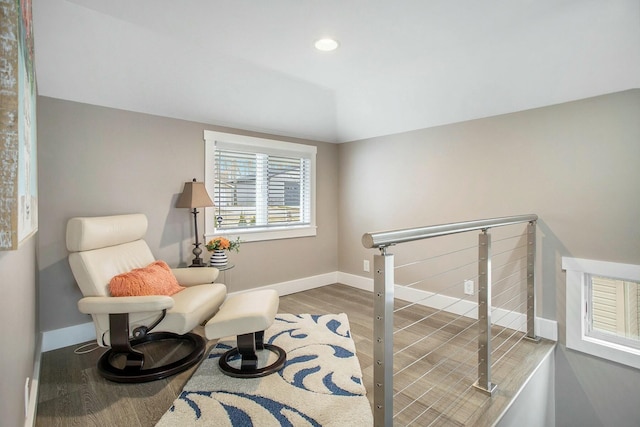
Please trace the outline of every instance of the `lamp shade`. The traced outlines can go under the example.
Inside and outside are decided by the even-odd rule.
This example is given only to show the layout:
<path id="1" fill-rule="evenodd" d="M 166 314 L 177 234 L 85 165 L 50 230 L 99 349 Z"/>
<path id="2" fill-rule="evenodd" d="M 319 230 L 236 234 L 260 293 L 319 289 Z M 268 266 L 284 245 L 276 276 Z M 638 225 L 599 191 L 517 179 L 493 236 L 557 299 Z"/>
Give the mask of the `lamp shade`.
<path id="1" fill-rule="evenodd" d="M 193 182 L 185 182 L 183 191 L 176 203 L 176 208 L 188 208 L 209 207 L 214 206 L 214 204 L 207 192 L 203 182 L 196 182 L 195 177 Z"/>

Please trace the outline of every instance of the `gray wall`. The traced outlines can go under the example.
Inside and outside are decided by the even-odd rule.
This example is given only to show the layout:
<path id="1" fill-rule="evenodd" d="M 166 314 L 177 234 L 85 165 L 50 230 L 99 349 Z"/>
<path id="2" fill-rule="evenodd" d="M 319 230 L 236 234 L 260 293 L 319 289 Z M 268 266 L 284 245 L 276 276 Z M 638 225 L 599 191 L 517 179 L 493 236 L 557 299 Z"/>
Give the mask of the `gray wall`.
<path id="1" fill-rule="evenodd" d="M 563 346 L 558 346 L 556 353 L 556 427 L 635 427 L 640 426 L 640 373 L 635 369 L 610 362 L 578 352 L 567 349 Z"/>
<path id="2" fill-rule="evenodd" d="M 625 421 L 615 425 L 640 425 L 640 372 L 567 350 L 564 346 L 565 310 L 565 275 L 560 266 L 561 256 L 569 256 L 633 264 L 640 263 L 640 90 L 634 90 L 527 111 L 343 144 L 339 148 L 339 232 L 340 238 L 339 271 L 362 275 L 362 260 L 371 258 L 374 251 L 364 249 L 360 242 L 362 234 L 367 232 L 527 213 L 538 213 L 539 254 L 537 268 L 540 288 L 538 314 L 559 322 L 560 344 L 557 353 L 557 425 L 601 426 L 608 417 Z M 575 425 L 571 420 L 575 413 L 596 414 Z M 596 406 L 590 401 L 594 396 L 603 399 Z M 390 251 L 403 253 L 400 245 Z M 600 370 L 609 373 L 606 377 L 596 373 Z M 619 390 L 613 394 L 603 390 Z"/>
<path id="3" fill-rule="evenodd" d="M 35 342 L 37 337 L 36 275 L 37 271 L 36 256 L 37 233 L 23 241 L 15 251 L 0 251 L 0 273 L 2 288 L 2 307 L 0 311 L 0 397 L 0 426 L 24 426 L 24 391 L 25 379 L 33 375 Z"/>
<path id="4" fill-rule="evenodd" d="M 192 257 L 193 218 L 187 209 L 173 208 L 184 182 L 196 178 L 201 182 L 204 177 L 204 153 L 203 130 L 234 131 L 202 124 L 88 105 L 39 96 L 38 115 L 40 198 L 40 329 L 47 331 L 87 322 L 90 318 L 78 312 L 76 303 L 81 296 L 69 269 L 64 239 L 66 223 L 70 217 L 140 212 L 146 214 L 150 222 L 146 239 L 154 255 L 173 266 L 189 264 Z M 337 271 L 337 145 L 287 138 L 277 138 L 317 146 L 317 237 L 242 244 L 240 253 L 229 255 L 237 267 L 226 276 L 230 292 Z M 202 213 L 198 230 L 204 230 Z"/>

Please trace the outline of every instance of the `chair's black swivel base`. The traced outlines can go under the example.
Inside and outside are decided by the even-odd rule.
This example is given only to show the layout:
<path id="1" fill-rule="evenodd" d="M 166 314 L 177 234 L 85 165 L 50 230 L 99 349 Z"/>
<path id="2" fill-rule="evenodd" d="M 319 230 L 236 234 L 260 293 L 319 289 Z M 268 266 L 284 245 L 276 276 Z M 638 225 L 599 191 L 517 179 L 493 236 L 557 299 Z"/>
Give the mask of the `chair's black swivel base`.
<path id="1" fill-rule="evenodd" d="M 285 350 L 275 345 L 264 343 L 264 331 L 256 332 L 237 336 L 237 347 L 226 352 L 219 358 L 219 366 L 222 372 L 229 376 L 241 378 L 254 378 L 266 376 L 276 372 L 281 369 L 286 360 L 286 354 Z M 277 355 L 277 359 L 273 363 L 258 369 L 258 358 L 255 350 L 264 350 L 273 352 Z M 241 357 L 241 363 L 240 368 L 231 367 L 228 362 L 239 354 Z"/>
<path id="2" fill-rule="evenodd" d="M 200 361 L 204 355 L 206 342 L 203 337 L 194 333 L 188 333 L 183 335 L 167 332 L 148 333 L 139 339 L 128 340 L 128 315 L 110 315 L 111 335 L 111 348 L 100 357 L 97 365 L 100 375 L 111 381 L 125 383 L 136 383 L 147 382 L 162 379 L 188 369 Z M 179 359 L 163 365 L 144 369 L 145 355 L 134 347 L 147 343 L 159 341 L 181 341 L 191 346 L 192 350 L 187 354 Z M 125 357 L 124 366 L 118 366 L 114 364 L 116 356 Z"/>
<path id="3" fill-rule="evenodd" d="M 98 371 L 105 378 L 114 382 L 129 383 L 136 383 L 147 382 L 162 379 L 178 373 L 190 368 L 202 359 L 205 349 L 205 340 L 199 335 L 192 333 L 181 335 L 166 332 L 150 333 L 143 338 L 130 341 L 131 351 L 124 353 L 111 348 L 102 355 L 98 362 Z M 193 351 L 181 358 L 168 364 L 144 369 L 144 354 L 134 349 L 141 344 L 163 340 L 184 341 L 193 346 Z M 113 359 L 118 355 L 124 355 L 126 359 L 125 366 L 120 368 L 113 365 Z"/>

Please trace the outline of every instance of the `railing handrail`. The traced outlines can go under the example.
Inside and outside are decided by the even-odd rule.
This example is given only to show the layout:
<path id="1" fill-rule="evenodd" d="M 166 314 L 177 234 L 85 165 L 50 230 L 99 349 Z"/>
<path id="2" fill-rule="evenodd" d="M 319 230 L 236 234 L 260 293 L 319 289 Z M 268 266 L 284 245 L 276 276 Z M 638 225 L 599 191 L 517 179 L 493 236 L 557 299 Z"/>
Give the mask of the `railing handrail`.
<path id="1" fill-rule="evenodd" d="M 535 214 L 512 216 L 469 221 L 421 227 L 370 233 L 365 233 L 362 237 L 362 243 L 365 248 L 381 248 L 400 243 L 465 232 L 528 222 L 535 222 L 539 217 Z"/>

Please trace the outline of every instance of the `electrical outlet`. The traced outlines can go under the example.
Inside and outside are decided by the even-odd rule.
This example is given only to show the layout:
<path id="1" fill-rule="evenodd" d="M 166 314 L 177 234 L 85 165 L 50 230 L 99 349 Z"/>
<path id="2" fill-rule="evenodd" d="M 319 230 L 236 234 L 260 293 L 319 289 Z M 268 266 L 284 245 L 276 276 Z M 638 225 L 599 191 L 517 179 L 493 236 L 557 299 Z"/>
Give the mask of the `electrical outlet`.
<path id="1" fill-rule="evenodd" d="M 363 260 L 363 268 L 364 272 L 370 272 L 370 267 L 369 260 L 365 260 L 367 259 Z"/>
<path id="2" fill-rule="evenodd" d="M 464 293 L 467 295 L 473 295 L 475 291 L 474 288 L 474 284 L 473 280 L 465 280 L 464 283 Z"/>

